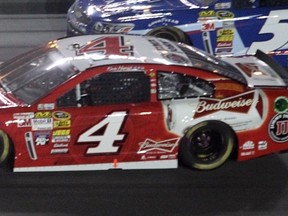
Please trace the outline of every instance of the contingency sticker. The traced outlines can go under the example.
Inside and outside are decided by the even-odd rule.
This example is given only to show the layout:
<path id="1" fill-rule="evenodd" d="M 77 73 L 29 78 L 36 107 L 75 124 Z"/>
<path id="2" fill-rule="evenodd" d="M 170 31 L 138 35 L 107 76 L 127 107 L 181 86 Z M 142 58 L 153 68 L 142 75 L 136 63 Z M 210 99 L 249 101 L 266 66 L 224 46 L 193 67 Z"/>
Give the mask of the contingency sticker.
<path id="1" fill-rule="evenodd" d="M 40 118 L 38 119 L 31 119 L 32 130 L 34 131 L 41 130 L 52 130 L 53 128 L 53 119 L 51 118 Z"/>
<path id="2" fill-rule="evenodd" d="M 273 117 L 269 124 L 269 134 L 272 140 L 276 141 L 274 142 L 282 143 L 286 142 L 288 139 L 288 114 L 286 113 L 279 113 Z"/>

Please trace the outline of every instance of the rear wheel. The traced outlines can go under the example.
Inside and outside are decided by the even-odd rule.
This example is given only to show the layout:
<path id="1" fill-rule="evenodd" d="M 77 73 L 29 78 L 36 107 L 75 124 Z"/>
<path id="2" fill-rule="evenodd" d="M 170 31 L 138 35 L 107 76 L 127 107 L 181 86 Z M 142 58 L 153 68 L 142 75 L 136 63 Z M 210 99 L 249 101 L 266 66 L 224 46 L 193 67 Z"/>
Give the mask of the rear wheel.
<path id="1" fill-rule="evenodd" d="M 164 38 L 172 41 L 179 42 L 187 44 L 192 45 L 191 42 L 187 36 L 184 32 L 174 27 L 170 26 L 165 26 L 167 27 L 162 27 L 156 28 L 149 32 L 147 35 L 153 36 L 161 38 Z"/>
<path id="2" fill-rule="evenodd" d="M 13 151 L 12 146 L 10 140 L 6 133 L 1 130 L 0 131 L 0 164 L 1 170 L 6 170 L 4 171 L 11 170 L 12 168 L 13 161 L 12 154 Z"/>
<path id="3" fill-rule="evenodd" d="M 217 168 L 224 164 L 230 157 L 234 147 L 235 143 L 235 134 L 233 130 L 229 126 L 222 122 L 212 120 L 199 123 L 187 131 L 187 132 L 181 141 L 180 148 L 180 158 L 184 165 L 194 169 L 203 170 L 209 170 Z"/>

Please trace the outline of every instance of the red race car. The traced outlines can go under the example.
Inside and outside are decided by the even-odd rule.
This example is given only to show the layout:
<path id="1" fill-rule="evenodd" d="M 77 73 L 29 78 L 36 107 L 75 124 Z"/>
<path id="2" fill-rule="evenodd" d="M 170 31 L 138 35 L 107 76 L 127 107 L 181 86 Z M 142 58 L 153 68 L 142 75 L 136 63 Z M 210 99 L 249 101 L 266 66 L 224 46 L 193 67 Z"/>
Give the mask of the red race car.
<path id="1" fill-rule="evenodd" d="M 288 149 L 288 94 L 287 90 L 288 76 L 286 72 L 263 53 L 259 52 L 254 56 L 249 56 L 219 59 L 190 46 L 152 37 L 125 35 L 88 35 L 60 39 L 26 53 L 2 64 L 0 70 L 0 82 L 1 86 L 0 99 L 0 133 L 1 137 L 0 158 L 2 166 L 13 167 L 13 171 L 56 171 L 87 170 L 176 168 L 180 159 L 184 165 L 194 169 L 207 170 L 219 167 L 234 155 L 241 161 Z"/>

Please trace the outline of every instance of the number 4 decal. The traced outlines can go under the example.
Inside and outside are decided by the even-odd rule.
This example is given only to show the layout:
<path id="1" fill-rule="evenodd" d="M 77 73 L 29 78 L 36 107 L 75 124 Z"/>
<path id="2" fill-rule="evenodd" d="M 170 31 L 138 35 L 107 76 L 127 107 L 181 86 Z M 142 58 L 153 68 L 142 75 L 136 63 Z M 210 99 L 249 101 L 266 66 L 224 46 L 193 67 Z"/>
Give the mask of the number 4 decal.
<path id="1" fill-rule="evenodd" d="M 119 134 L 120 131 L 127 115 L 127 111 L 118 111 L 110 114 L 104 119 L 99 122 L 95 125 L 93 126 L 85 132 L 80 135 L 77 141 L 79 143 L 89 143 L 94 142 L 99 143 L 96 147 L 92 147 L 88 148 L 86 154 L 92 154 L 111 153 L 115 153 L 119 151 L 120 146 L 114 146 L 115 141 L 123 141 L 125 137 L 125 134 Z M 102 133 L 98 135 L 97 132 Z M 104 127 L 104 131 L 103 133 L 103 129 Z"/>
<path id="2" fill-rule="evenodd" d="M 77 55 L 81 55 L 85 53 L 100 53 L 107 56 L 112 55 L 119 55 L 132 56 L 134 55 L 133 50 L 133 46 L 127 45 L 125 43 L 124 37 L 122 36 L 104 36 L 106 37 L 101 37 L 94 40 L 80 48 Z"/>

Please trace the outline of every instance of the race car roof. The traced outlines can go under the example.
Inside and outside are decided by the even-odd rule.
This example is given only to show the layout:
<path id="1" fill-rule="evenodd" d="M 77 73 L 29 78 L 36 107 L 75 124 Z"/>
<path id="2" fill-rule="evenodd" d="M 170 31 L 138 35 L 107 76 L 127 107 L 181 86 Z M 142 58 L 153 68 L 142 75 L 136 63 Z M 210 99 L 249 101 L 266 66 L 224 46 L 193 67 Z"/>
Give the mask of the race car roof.
<path id="1" fill-rule="evenodd" d="M 251 87 L 260 86 L 286 86 L 287 84 L 279 72 L 279 70 L 269 67 L 269 63 L 261 61 L 257 57 L 249 56 L 234 58 L 219 59 L 207 53 L 190 46 L 183 44 L 179 44 L 165 39 L 153 37 L 134 35 L 104 34 L 106 35 L 88 35 L 64 38 L 54 42 L 50 43 L 50 46 L 55 47 L 81 71 L 85 70 L 92 67 L 106 65 L 134 63 L 134 64 L 141 63 L 175 65 L 198 68 L 227 77 Z"/>
<path id="2" fill-rule="evenodd" d="M 136 63 L 141 63 L 158 64 L 171 65 L 188 66 L 198 68 L 228 77 L 244 84 L 248 84 L 247 83 L 243 75 L 234 67 L 228 63 L 195 48 L 184 44 L 178 44 L 165 39 L 144 36 L 132 35 L 124 35 L 113 34 L 109 35 L 88 35 L 64 38 L 50 43 L 50 47 L 57 47 L 58 49 L 65 57 L 70 59 L 72 64 L 82 71 L 88 68 L 97 66 L 117 64 Z"/>
<path id="3" fill-rule="evenodd" d="M 57 41 L 55 45 L 62 54 L 67 57 L 73 57 L 73 64 L 82 71 L 90 67 L 110 64 L 127 63 L 153 63 L 170 64 L 183 65 L 184 63 L 187 65 L 191 65 L 190 61 L 184 53 L 175 45 L 167 41 L 163 42 L 158 39 L 150 37 L 127 35 L 88 35 L 64 38 Z M 179 59 L 168 58 L 170 53 L 176 53 Z"/>

